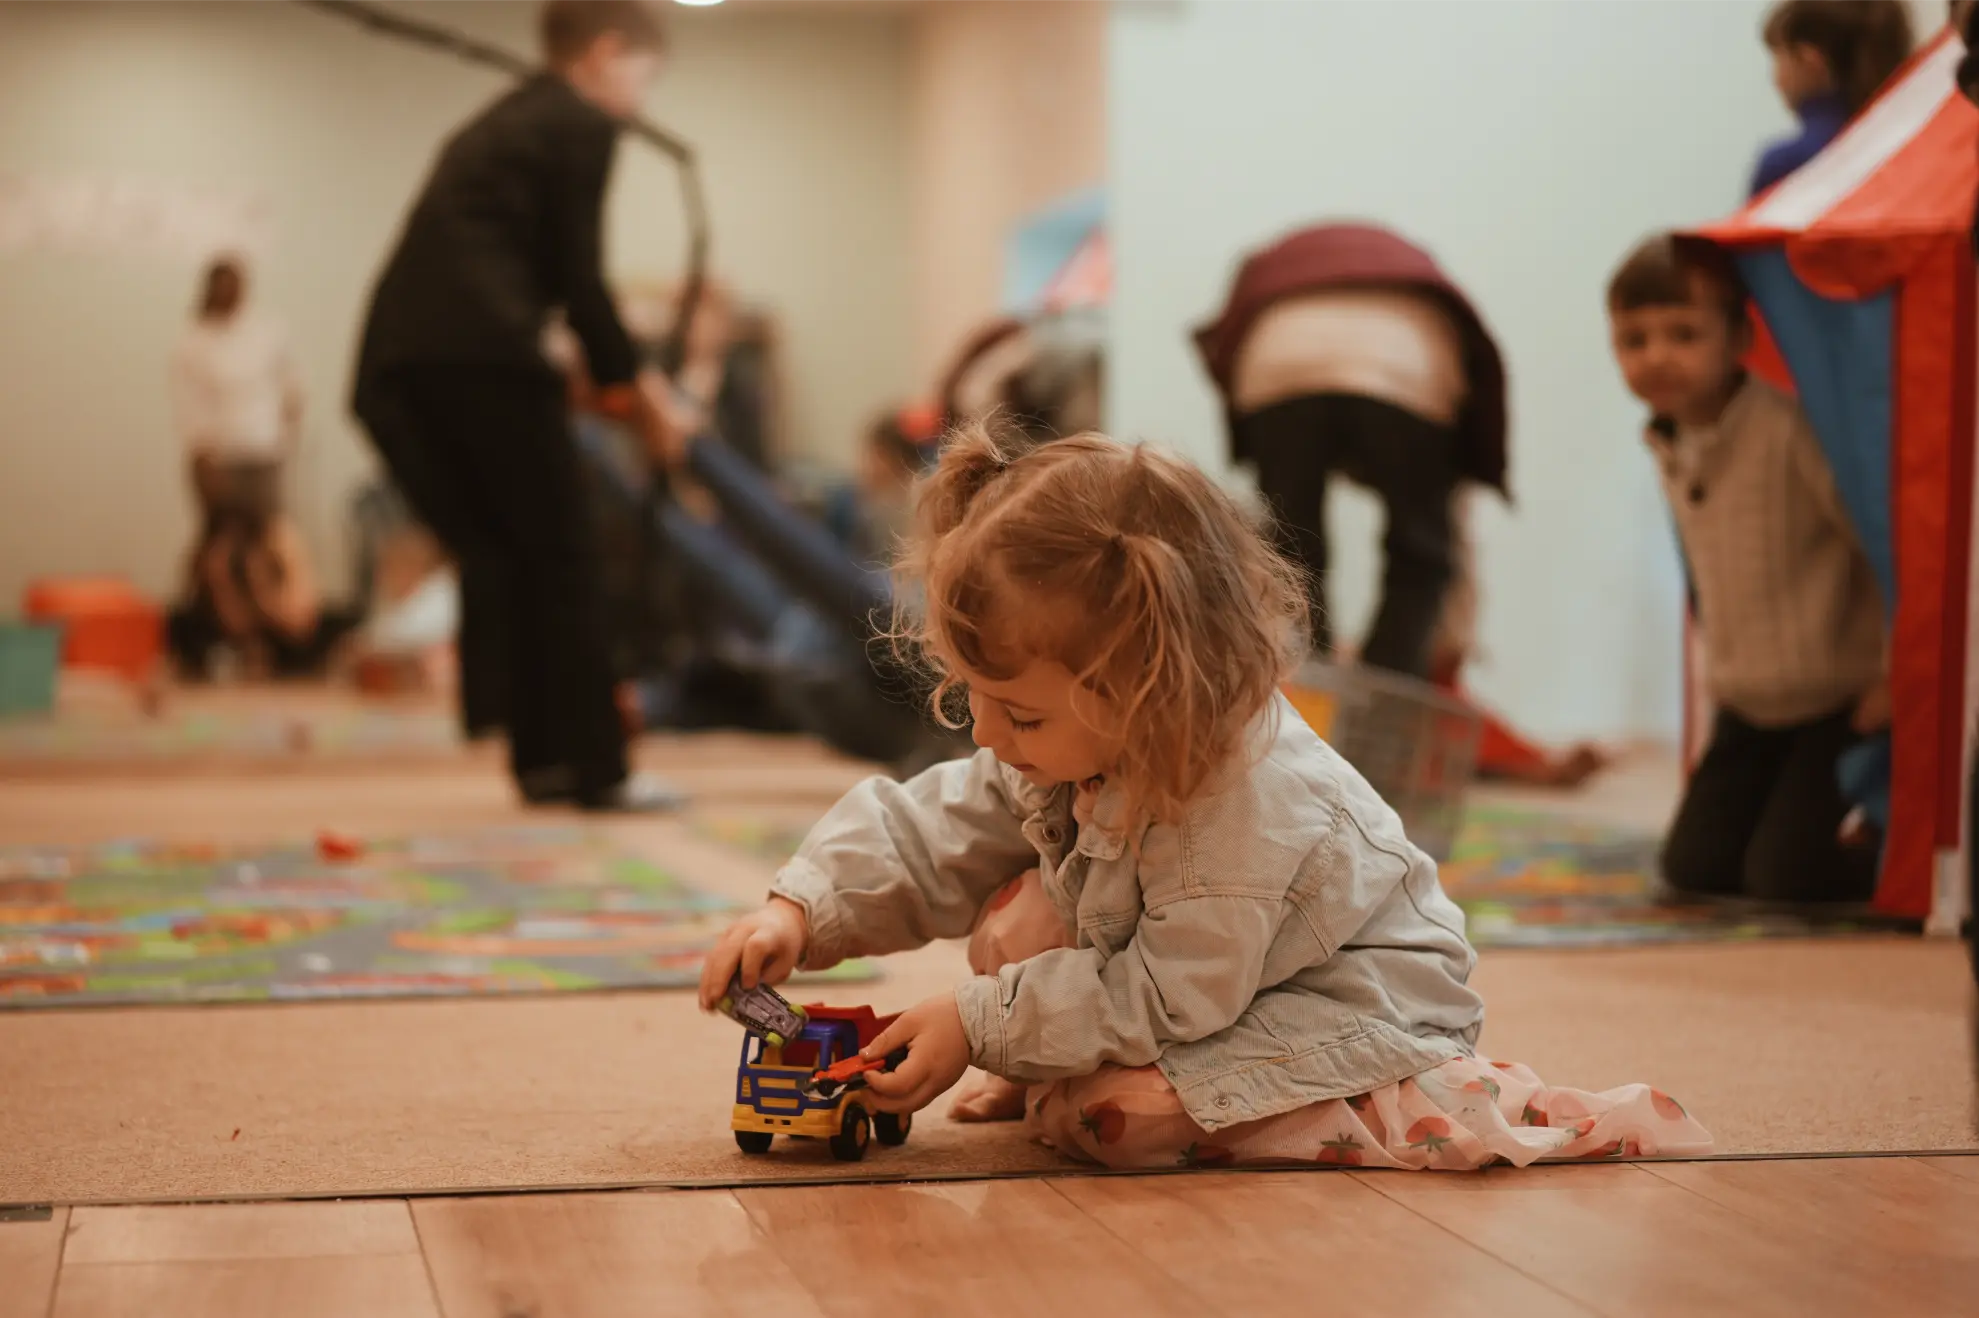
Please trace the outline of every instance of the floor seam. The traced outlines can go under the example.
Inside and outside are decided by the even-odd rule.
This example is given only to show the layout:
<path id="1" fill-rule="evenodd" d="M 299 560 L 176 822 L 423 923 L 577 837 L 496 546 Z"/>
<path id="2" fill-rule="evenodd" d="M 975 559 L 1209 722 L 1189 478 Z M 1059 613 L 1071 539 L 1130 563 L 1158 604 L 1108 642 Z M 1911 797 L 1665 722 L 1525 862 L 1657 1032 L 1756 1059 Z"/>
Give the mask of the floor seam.
<path id="1" fill-rule="evenodd" d="M 62 1279 L 66 1264 L 66 1245 L 73 1226 L 74 1209 L 63 1207 L 61 1232 L 58 1243 L 54 1270 L 50 1280 L 43 1318 L 54 1318 Z"/>
<path id="2" fill-rule="evenodd" d="M 1518 1264 L 1467 1238 L 1420 1212 L 1409 1204 L 1381 1189 L 1374 1177 L 1362 1175 L 1354 1180 L 1444 1235 L 1510 1269 L 1515 1273 L 1580 1310 L 1606 1318 L 1613 1318 L 1609 1311 L 1595 1307 Z M 1448 1173 L 1424 1172 L 1416 1175 L 1435 1175 Z"/>
<path id="3" fill-rule="evenodd" d="M 426 1278 L 436 1318 L 446 1318 L 446 1307 L 438 1286 L 430 1254 L 425 1244 L 418 1216 L 410 1199 L 400 1199 L 412 1229 L 421 1262 L 423 1274 Z"/>
<path id="4" fill-rule="evenodd" d="M 1074 1201 L 1060 1189 L 1061 1178 L 1043 1179 L 1043 1185 L 1059 1199 L 1106 1236 L 1115 1240 L 1135 1258 L 1143 1260 L 1180 1289 L 1211 1312 L 1224 1315 L 1229 1312 L 1211 1296 L 1205 1296 L 1197 1288 L 1176 1278 L 1162 1267 L 1158 1260 L 1152 1258 L 1134 1242 L 1128 1239 Z"/>

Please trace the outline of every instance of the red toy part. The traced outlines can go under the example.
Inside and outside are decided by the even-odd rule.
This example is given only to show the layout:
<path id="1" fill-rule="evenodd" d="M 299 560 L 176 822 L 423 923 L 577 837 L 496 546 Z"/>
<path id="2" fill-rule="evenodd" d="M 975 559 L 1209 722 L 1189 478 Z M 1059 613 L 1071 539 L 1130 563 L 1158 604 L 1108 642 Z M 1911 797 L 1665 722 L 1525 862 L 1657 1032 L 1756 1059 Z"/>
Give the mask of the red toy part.
<path id="1" fill-rule="evenodd" d="M 66 667 L 110 670 L 136 682 L 148 677 L 162 652 L 163 613 L 126 582 L 116 578 L 59 578 L 31 582 L 24 595 L 22 614 L 30 621 L 59 624 L 64 627 L 63 662 Z"/>
<path id="2" fill-rule="evenodd" d="M 347 862 L 355 860 L 362 856 L 365 849 L 362 841 L 348 835 L 326 830 L 318 832 L 317 849 L 320 859 L 329 862 Z"/>
<path id="3" fill-rule="evenodd" d="M 847 1090 L 865 1088 L 866 1082 L 862 1076 L 873 1071 L 892 1071 L 905 1062 L 909 1054 L 906 1047 L 902 1045 L 883 1057 L 870 1060 L 856 1053 L 841 1060 L 830 1067 L 813 1073 L 803 1088 L 809 1095 L 830 1099 L 842 1089 Z"/>
<path id="4" fill-rule="evenodd" d="M 886 1069 L 888 1065 L 888 1058 L 868 1059 L 858 1054 L 854 1054 L 821 1071 L 815 1072 L 810 1081 L 814 1086 L 820 1081 L 832 1081 L 842 1083 L 870 1071 Z"/>

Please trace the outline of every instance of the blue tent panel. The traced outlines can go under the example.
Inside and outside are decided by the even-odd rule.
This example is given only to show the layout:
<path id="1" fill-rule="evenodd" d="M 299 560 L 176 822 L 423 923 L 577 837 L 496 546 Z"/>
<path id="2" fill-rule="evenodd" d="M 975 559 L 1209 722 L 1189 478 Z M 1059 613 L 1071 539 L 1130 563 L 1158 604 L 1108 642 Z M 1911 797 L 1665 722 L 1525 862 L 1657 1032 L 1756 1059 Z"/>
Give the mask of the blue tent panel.
<path id="1" fill-rule="evenodd" d="M 1797 392 L 1834 473 L 1838 489 L 1879 583 L 1887 613 L 1894 617 L 1895 583 L 1892 524 L 1893 298 L 1888 291 L 1860 301 L 1831 300 L 1809 289 L 1791 269 L 1783 249 L 1775 247 L 1739 253 L 1738 266 L 1791 372 Z"/>
<path id="2" fill-rule="evenodd" d="M 1828 299 L 1808 288 L 1792 270 L 1783 249 L 1775 247 L 1739 253 L 1739 268 L 1793 377 L 1796 390 L 1835 475 L 1837 486 L 1881 589 L 1887 617 L 1895 618 L 1895 581 L 1891 516 L 1893 385 L 1893 296 L 1888 292 L 1857 301 Z M 1845 800 L 1863 805 L 1876 825 L 1887 829 L 1892 762 L 1890 736 L 1885 732 L 1849 750 L 1837 768 Z"/>

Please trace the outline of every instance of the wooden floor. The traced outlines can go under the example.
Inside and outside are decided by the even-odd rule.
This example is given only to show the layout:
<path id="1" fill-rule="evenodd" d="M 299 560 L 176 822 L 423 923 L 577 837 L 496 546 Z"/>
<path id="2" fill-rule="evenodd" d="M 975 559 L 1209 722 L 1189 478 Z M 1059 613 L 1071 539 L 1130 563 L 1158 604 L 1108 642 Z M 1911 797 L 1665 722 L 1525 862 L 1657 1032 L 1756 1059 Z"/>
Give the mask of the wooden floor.
<path id="1" fill-rule="evenodd" d="M 0 1318 L 614 1318 L 637 1315 L 986 1315 L 1385 1315 L 1932 1315 L 1979 1313 L 1979 1158 L 1889 1158 L 1568 1167 L 1470 1176 L 1397 1173 L 1232 1173 L 903 1185 L 53 1210 L 45 1220 L 0 1222 Z"/>

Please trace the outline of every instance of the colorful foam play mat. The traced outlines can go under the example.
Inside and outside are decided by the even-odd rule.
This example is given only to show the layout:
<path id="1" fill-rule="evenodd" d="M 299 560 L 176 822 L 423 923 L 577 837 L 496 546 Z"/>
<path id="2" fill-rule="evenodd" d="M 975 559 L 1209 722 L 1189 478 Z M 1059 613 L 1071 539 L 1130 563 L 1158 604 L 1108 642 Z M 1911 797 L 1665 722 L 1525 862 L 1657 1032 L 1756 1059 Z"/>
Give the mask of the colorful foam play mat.
<path id="1" fill-rule="evenodd" d="M 701 958 L 739 907 L 587 828 L 554 826 L 373 842 L 327 834 L 306 845 L 238 850 L 135 842 L 76 849 L 0 848 L 0 1006 L 17 1007 L 479 995 L 690 986 L 698 982 Z M 837 981 L 872 978 L 871 965 L 852 961 L 829 973 Z"/>
<path id="2" fill-rule="evenodd" d="M 0 767 L 164 764 L 215 756 L 261 762 L 311 758 L 391 758 L 444 755 L 463 746 L 456 718 L 441 710 L 340 706 L 282 712 L 271 710 L 166 710 L 154 718 L 86 716 L 0 721 Z"/>
<path id="3" fill-rule="evenodd" d="M 1509 807 L 1471 806 L 1450 859 L 1439 868 L 1445 888 L 1466 912 L 1470 940 L 1480 947 L 1583 947 L 1787 937 L 1802 938 L 1890 932 L 1916 926 L 1865 915 L 1840 918 L 1761 909 L 1730 903 L 1680 901 L 1669 898 L 1658 877 L 1659 837 L 1652 833 Z"/>
<path id="4" fill-rule="evenodd" d="M 1466 912 L 1468 937 L 1479 947 L 1571 948 L 1770 938 L 1832 937 L 1915 929 L 1915 924 L 1858 914 L 1847 918 L 1821 917 L 1721 903 L 1667 901 L 1656 872 L 1660 839 L 1652 833 L 1514 807 L 1473 805 L 1468 808 L 1450 859 L 1439 866 L 1444 887 Z M 803 829 L 738 817 L 704 819 L 700 826 L 711 837 L 773 861 L 789 855 L 803 839 Z"/>

